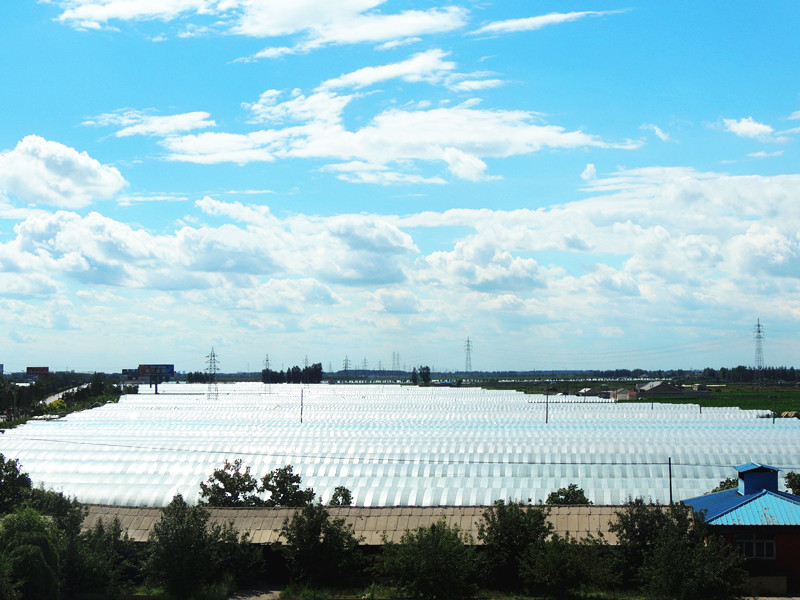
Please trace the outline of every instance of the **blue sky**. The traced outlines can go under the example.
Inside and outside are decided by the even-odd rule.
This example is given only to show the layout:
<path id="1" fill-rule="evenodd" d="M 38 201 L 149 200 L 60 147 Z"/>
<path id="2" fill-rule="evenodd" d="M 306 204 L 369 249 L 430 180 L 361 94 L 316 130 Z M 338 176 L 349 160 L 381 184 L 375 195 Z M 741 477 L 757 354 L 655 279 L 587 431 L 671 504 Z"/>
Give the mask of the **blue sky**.
<path id="1" fill-rule="evenodd" d="M 305 361 L 389 368 L 396 352 L 402 364 L 463 370 L 468 335 L 475 369 L 680 368 L 753 364 L 752 326 L 759 317 L 765 328 L 764 361 L 774 365 L 800 364 L 800 89 L 797 3 L 611 2 L 303 0 L 21 0 L 0 3 L 0 357 L 10 371 L 30 365 L 112 371 L 146 362 L 173 362 L 179 370 L 199 370 L 213 345 L 224 370 L 258 369 L 268 354 L 273 368 Z"/>

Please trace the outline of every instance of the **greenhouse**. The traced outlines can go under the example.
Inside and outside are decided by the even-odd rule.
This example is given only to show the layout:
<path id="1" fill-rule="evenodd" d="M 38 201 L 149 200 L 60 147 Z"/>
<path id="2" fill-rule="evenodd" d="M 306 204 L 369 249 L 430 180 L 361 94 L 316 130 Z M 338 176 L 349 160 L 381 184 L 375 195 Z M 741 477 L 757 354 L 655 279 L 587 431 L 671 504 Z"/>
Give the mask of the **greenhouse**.
<path id="1" fill-rule="evenodd" d="M 199 500 L 199 484 L 226 461 L 240 458 L 257 478 L 289 463 L 324 503 L 338 485 L 350 488 L 356 505 L 487 505 L 500 498 L 539 502 L 557 489 L 576 482 L 595 504 L 619 504 L 634 496 L 661 502 L 692 497 L 709 491 L 733 473 L 732 466 L 750 462 L 766 463 L 787 470 L 800 470 L 800 420 L 769 418 L 768 412 L 669 404 L 619 403 L 569 396 L 540 396 L 475 388 L 380 385 L 273 385 L 238 383 L 217 385 L 163 384 L 157 393 L 143 385 L 138 395 L 123 396 L 118 403 L 72 414 L 55 421 L 29 422 L 0 436 L 0 454 L 18 459 L 35 484 L 56 489 L 87 503 L 164 507 L 178 492 L 191 502 Z"/>

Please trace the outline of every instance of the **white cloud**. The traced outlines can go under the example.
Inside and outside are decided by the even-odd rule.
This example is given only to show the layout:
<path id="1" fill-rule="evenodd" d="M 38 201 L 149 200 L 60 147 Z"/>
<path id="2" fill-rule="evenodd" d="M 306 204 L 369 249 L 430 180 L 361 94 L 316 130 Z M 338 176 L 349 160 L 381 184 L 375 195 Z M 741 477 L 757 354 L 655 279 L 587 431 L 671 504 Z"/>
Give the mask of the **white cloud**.
<path id="1" fill-rule="evenodd" d="M 665 142 L 670 141 L 670 136 L 666 133 L 659 127 L 657 125 L 645 123 L 640 128 L 645 130 L 649 130 L 653 131 L 656 136 L 662 141 Z"/>
<path id="2" fill-rule="evenodd" d="M 748 157 L 755 158 L 766 158 L 782 156 L 784 151 L 780 151 L 769 152 L 761 151 L 748 154 Z"/>
<path id="3" fill-rule="evenodd" d="M 171 20 L 186 14 L 203 14 L 208 13 L 218 4 L 217 0 L 138 0 L 134 2 L 129 0 L 56 0 L 58 4 L 64 8 L 63 12 L 59 15 L 58 20 L 78 29 L 97 29 L 108 26 L 109 22 L 114 21 L 145 20 L 156 19 L 166 21 Z"/>
<path id="4" fill-rule="evenodd" d="M 415 314 L 420 312 L 422 306 L 418 297 L 413 293 L 407 290 L 381 289 L 372 294 L 373 302 L 373 310 L 380 311 L 392 314 Z"/>
<path id="5" fill-rule="evenodd" d="M 484 158 L 499 158 L 536 152 L 546 148 L 577 148 L 588 147 L 632 149 L 638 147 L 638 142 L 611 143 L 580 131 L 567 131 L 559 126 L 544 124 L 539 116 L 526 111 L 485 110 L 473 108 L 475 102 L 467 102 L 459 106 L 411 110 L 394 108 L 380 113 L 361 129 L 350 131 L 343 126 L 342 112 L 356 97 L 351 95 L 339 95 L 328 89 L 322 89 L 308 96 L 295 89 L 290 98 L 282 101 L 280 90 L 267 90 L 255 103 L 243 105 L 254 114 L 254 121 L 288 126 L 243 134 L 213 133 L 168 137 L 161 142 L 170 151 L 169 159 L 201 163 L 272 161 L 289 158 L 324 159 L 338 161 L 327 167 L 349 181 L 372 181 L 384 183 L 395 181 L 440 181 L 413 171 L 415 161 L 443 161 L 455 176 L 470 180 L 486 179 Z M 388 74 L 372 72 L 354 77 L 343 76 L 338 84 L 371 81 Z"/>
<path id="6" fill-rule="evenodd" d="M 583 11 L 579 12 L 559 13 L 550 13 L 545 15 L 523 18 L 494 21 L 472 32 L 477 35 L 482 34 L 499 34 L 516 32 L 537 30 L 545 27 L 579 20 L 588 17 L 598 17 L 618 13 L 623 11 Z"/>
<path id="7" fill-rule="evenodd" d="M 765 138 L 771 135 L 774 131 L 771 126 L 756 121 L 751 117 L 739 119 L 731 119 L 723 118 L 723 125 L 726 130 L 731 132 L 740 137 L 753 138 Z"/>
<path id="8" fill-rule="evenodd" d="M 791 113 L 791 115 L 787 118 L 790 120 L 796 120 L 800 119 L 800 110 L 798 110 Z"/>
<path id="9" fill-rule="evenodd" d="M 0 191 L 13 196 L 29 204 L 43 204 L 68 208 L 78 208 L 91 204 L 94 200 L 109 199 L 121 190 L 127 183 L 117 169 L 103 165 L 85 153 L 35 135 L 29 135 L 22 139 L 13 150 L 0 153 Z"/>
<path id="10" fill-rule="evenodd" d="M 596 179 L 597 174 L 595 165 L 592 163 L 588 163 L 585 168 L 581 175 L 581 179 L 586 181 L 590 181 Z"/>
<path id="11" fill-rule="evenodd" d="M 115 137 L 125 137 L 135 135 L 166 136 L 171 134 L 216 126 L 216 122 L 210 119 L 210 113 L 199 111 L 163 116 L 150 115 L 133 109 L 123 109 L 115 112 L 102 114 L 84 121 L 83 125 L 106 126 L 123 126 L 115 133 Z"/>
<path id="12" fill-rule="evenodd" d="M 496 79 L 467 79 L 460 81 L 448 83 L 448 87 L 454 91 L 465 92 L 471 92 L 499 87 L 505 84 L 503 80 L 494 78 Z"/>
<path id="13" fill-rule="evenodd" d="M 456 68 L 456 62 L 442 60 L 449 54 L 441 49 L 435 49 L 419 53 L 404 61 L 396 63 L 374 67 L 365 67 L 356 71 L 328 80 L 322 83 L 321 87 L 330 89 L 343 88 L 361 88 L 392 79 L 401 79 L 408 82 L 418 82 L 423 81 L 431 83 L 441 82 L 445 76 Z"/>

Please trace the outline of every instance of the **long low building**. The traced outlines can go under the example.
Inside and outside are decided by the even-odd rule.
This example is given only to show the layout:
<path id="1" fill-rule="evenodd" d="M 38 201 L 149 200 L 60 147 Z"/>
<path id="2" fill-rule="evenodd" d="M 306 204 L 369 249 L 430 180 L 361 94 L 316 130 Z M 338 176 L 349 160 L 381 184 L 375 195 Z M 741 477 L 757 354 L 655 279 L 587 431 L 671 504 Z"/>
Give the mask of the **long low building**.
<path id="1" fill-rule="evenodd" d="M 448 524 L 470 534 L 478 544 L 478 528 L 488 507 L 482 506 L 460 507 L 328 507 L 331 518 L 343 518 L 345 523 L 352 525 L 356 536 L 362 538 L 361 544 L 368 546 L 381 546 L 384 535 L 388 541 L 398 542 L 406 531 L 433 524 L 444 518 Z M 286 520 L 291 518 L 298 508 L 209 508 L 210 522 L 221 524 L 231 523 L 241 533 L 249 534 L 252 543 L 262 545 L 280 543 L 280 530 Z M 601 534 L 609 543 L 616 544 L 616 535 L 609 530 L 610 523 L 616 520 L 616 513 L 622 509 L 618 506 L 549 506 L 549 521 L 560 536 L 569 535 L 579 540 Z M 161 516 L 161 510 L 155 508 L 88 505 L 83 529 L 92 528 L 100 520 L 109 523 L 118 518 L 123 531 L 135 542 L 145 542 Z"/>

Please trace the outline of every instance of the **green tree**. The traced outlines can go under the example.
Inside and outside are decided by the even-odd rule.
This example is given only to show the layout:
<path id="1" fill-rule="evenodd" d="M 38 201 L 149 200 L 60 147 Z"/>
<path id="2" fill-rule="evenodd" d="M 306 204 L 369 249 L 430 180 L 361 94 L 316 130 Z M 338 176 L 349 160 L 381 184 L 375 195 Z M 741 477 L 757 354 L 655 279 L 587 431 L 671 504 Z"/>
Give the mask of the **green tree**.
<path id="1" fill-rule="evenodd" d="M 622 583 L 626 585 L 635 583 L 647 555 L 652 552 L 655 541 L 667 522 L 666 508 L 660 505 L 645 503 L 643 499 L 637 498 L 628 501 L 621 510 L 616 512 L 616 520 L 610 524 L 609 530 L 617 535 L 618 542 L 616 548 L 616 566 Z"/>
<path id="2" fill-rule="evenodd" d="M 201 491 L 200 496 L 202 505 L 217 507 L 242 507 L 263 506 L 264 502 L 259 495 L 259 487 L 257 479 L 251 475 L 249 466 L 242 470 L 242 459 L 237 459 L 232 463 L 227 460 L 222 467 L 214 471 L 207 481 L 200 484 Z"/>
<path id="3" fill-rule="evenodd" d="M 738 478 L 732 478 L 728 477 L 720 481 L 718 485 L 711 491 L 713 493 L 732 489 L 736 489 L 738 486 Z"/>
<path id="4" fill-rule="evenodd" d="M 32 486 L 30 478 L 27 474 L 21 471 L 18 461 L 14 459 L 7 459 L 0 453 L 0 515 L 11 512 L 30 496 Z"/>
<path id="5" fill-rule="evenodd" d="M 180 600 L 191 597 L 209 583 L 221 581 L 226 574 L 232 573 L 240 578 L 242 574 L 238 569 L 248 570 L 254 561 L 251 547 L 247 536 L 240 536 L 231 525 L 209 524 L 209 511 L 201 506 L 190 507 L 180 495 L 176 495 L 167 507 L 161 510 L 161 519 L 154 525 L 149 538 L 149 551 L 146 567 L 149 575 L 153 581 L 164 585 L 168 593 Z"/>
<path id="6" fill-rule="evenodd" d="M 133 543 L 122 530 L 117 518 L 108 524 L 98 519 L 93 528 L 81 533 L 81 577 L 78 588 L 85 592 L 103 593 L 110 598 L 115 598 L 126 587 L 133 585 L 139 579 L 139 566 L 138 553 Z"/>
<path id="7" fill-rule="evenodd" d="M 391 584 L 412 598 L 438 599 L 447 600 L 469 596 L 474 590 L 475 563 L 471 537 L 460 531 L 458 527 L 450 527 L 444 519 L 429 526 L 405 532 L 399 543 L 385 542 L 379 566 L 380 572 L 387 576 Z"/>
<path id="8" fill-rule="evenodd" d="M 643 588 L 648 598 L 655 599 L 693 600 L 699 598 L 711 600 L 733 600 L 741 597 L 741 587 L 746 579 L 746 573 L 742 567 L 745 558 L 720 536 L 711 534 L 702 517 L 682 506 L 672 505 L 664 513 L 667 518 L 661 530 L 655 538 L 651 552 L 646 554 L 639 576 Z"/>
<path id="9" fill-rule="evenodd" d="M 412 370 L 411 378 L 411 382 L 413 385 L 417 385 L 419 381 L 418 375 L 416 367 L 413 367 Z"/>
<path id="10" fill-rule="evenodd" d="M 546 500 L 546 504 L 551 505 L 593 505 L 586 496 L 583 489 L 578 487 L 577 484 L 572 483 L 566 488 L 561 488 L 556 491 L 549 494 Z"/>
<path id="11" fill-rule="evenodd" d="M 55 527 L 32 508 L 24 507 L 4 517 L 0 523 L 0 555 L 5 556 L 10 574 L 10 578 L 23 600 L 56 599 L 60 597 L 60 581 L 59 577 L 60 563 L 59 537 Z"/>
<path id="12" fill-rule="evenodd" d="M 428 385 L 431 381 L 431 372 L 430 367 L 426 366 L 421 366 L 419 369 L 419 376 L 421 381 L 423 385 Z"/>
<path id="13" fill-rule="evenodd" d="M 535 507 L 512 501 L 497 500 L 494 505 L 483 513 L 483 520 L 479 525 L 477 538 L 483 542 L 481 554 L 481 565 L 485 581 L 490 585 L 499 589 L 517 590 L 521 587 L 520 570 L 520 561 L 527 548 L 532 544 L 541 544 L 551 533 L 554 527 L 548 521 L 549 510 L 540 506 Z"/>
<path id="14" fill-rule="evenodd" d="M 91 396 L 96 397 L 102 395 L 105 388 L 105 380 L 103 374 L 97 372 L 93 374 L 90 385 L 90 390 Z"/>
<path id="15" fill-rule="evenodd" d="M 785 477 L 785 482 L 792 494 L 796 495 L 800 495 L 800 473 L 794 472 L 789 472 Z"/>
<path id="16" fill-rule="evenodd" d="M 290 464 L 281 468 L 277 468 L 262 478 L 261 491 L 269 493 L 269 497 L 265 500 L 264 505 L 270 507 L 299 507 L 312 503 L 315 496 L 313 489 L 307 487 L 304 491 L 300 489 L 301 477 L 293 473 L 293 468 Z"/>
<path id="17" fill-rule="evenodd" d="M 287 541 L 281 548 L 293 577 L 300 582 L 314 586 L 346 582 L 354 577 L 362 563 L 362 558 L 352 525 L 346 525 L 344 519 L 331 519 L 327 510 L 322 504 L 307 504 L 294 514 L 291 520 L 285 519 L 280 535 Z"/>
<path id="18" fill-rule="evenodd" d="M 329 501 L 329 506 L 348 506 L 352 505 L 352 495 L 349 489 L 343 486 L 337 486 Z"/>
<path id="19" fill-rule="evenodd" d="M 571 538 L 562 538 L 554 534 L 549 540 L 531 543 L 522 554 L 520 562 L 520 576 L 525 590 L 534 595 L 545 595 L 559 599 L 573 597 L 574 593 L 585 579 L 585 572 L 583 568 L 582 553 L 583 547 L 575 540 Z"/>

